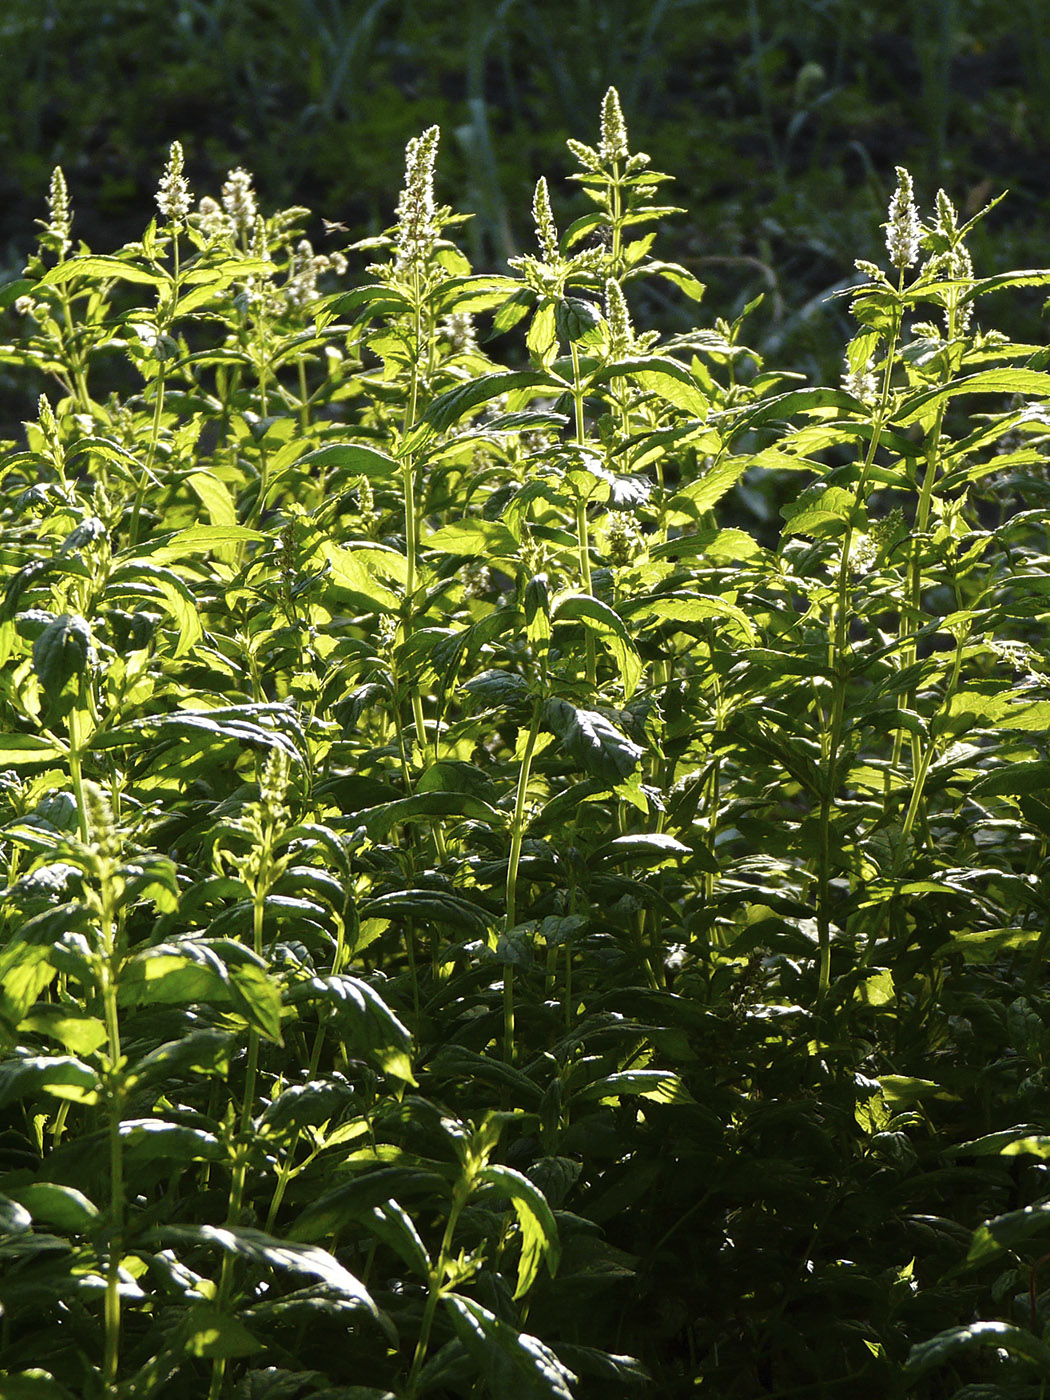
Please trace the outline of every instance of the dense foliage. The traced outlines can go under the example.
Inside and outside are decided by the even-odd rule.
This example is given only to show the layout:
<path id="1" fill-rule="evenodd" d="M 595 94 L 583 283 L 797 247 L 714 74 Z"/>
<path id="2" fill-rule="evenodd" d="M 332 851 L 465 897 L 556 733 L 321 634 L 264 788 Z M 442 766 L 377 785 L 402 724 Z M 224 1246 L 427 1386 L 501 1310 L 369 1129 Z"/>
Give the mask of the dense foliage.
<path id="1" fill-rule="evenodd" d="M 662 337 L 632 319 L 654 287 L 696 313 L 702 286 L 654 250 L 667 181 L 631 148 L 616 91 L 607 92 L 597 145 L 569 144 L 590 210 L 560 235 L 544 179 L 533 199 L 536 246 L 502 274 L 475 274 L 451 237 L 463 220 L 435 201 L 436 127 L 411 141 L 395 225 L 368 244 L 320 256 L 301 235 L 305 209 L 263 217 L 245 171 L 197 202 L 174 144 L 158 195 L 161 219 L 112 255 L 75 247 L 69 191 L 56 170 L 37 255 L 5 293 L 8 373 L 50 383 L 2 471 L 0 1197 L 3 1394 L 20 1397 L 466 1397 L 954 1395 L 1041 1396 L 1048 1378 L 1047 1195 L 1050 689 L 1046 353 L 983 322 L 987 293 L 1050 284 L 1050 270 L 976 276 L 964 223 L 943 191 L 922 219 L 902 169 L 885 228 L 889 271 L 862 263 L 842 385 L 818 388 L 762 363 L 738 318 Z M 503 347 L 524 332 L 525 368 Z M 351 290 L 336 285 L 363 251 Z"/>

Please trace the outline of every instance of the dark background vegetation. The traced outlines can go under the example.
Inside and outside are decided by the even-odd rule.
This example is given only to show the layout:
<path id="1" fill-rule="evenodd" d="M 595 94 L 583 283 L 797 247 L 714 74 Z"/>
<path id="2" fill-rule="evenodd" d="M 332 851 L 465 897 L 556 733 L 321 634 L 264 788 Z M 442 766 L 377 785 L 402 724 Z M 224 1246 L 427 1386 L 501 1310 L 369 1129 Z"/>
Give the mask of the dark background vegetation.
<path id="1" fill-rule="evenodd" d="M 732 316 L 761 291 L 765 300 L 749 331 L 750 343 L 785 367 L 836 377 L 845 330 L 826 294 L 852 278 L 854 257 L 877 257 L 895 163 L 909 165 L 927 208 L 939 184 L 968 212 L 1007 188 L 1010 196 L 972 239 L 979 272 L 1044 264 L 1050 209 L 1046 164 L 1050 133 L 1050 34 L 1044 0 L 615 0 L 47 0 L 6 0 L 0 20 L 4 80 L 0 104 L 0 269 L 15 276 L 31 244 L 53 164 L 62 164 L 74 195 L 77 235 L 99 252 L 140 234 L 171 139 L 183 140 L 196 194 L 216 193 L 228 168 L 242 163 L 253 171 L 266 208 L 297 202 L 325 216 L 362 235 L 390 224 L 407 140 L 431 122 L 442 125 L 439 197 L 476 215 L 466 239 L 478 267 L 492 267 L 531 242 L 530 195 L 537 175 L 548 174 L 566 222 L 579 196 L 557 181 L 570 167 L 565 137 L 595 138 L 599 100 L 610 82 L 621 92 L 634 144 L 676 178 L 675 197 L 692 212 L 667 225 L 661 250 L 689 265 L 711 288 L 707 314 Z M 1024 339 L 1040 338 L 1039 296 L 1013 300 L 1007 330 Z M 678 329 L 671 301 L 647 308 L 650 322 Z"/>

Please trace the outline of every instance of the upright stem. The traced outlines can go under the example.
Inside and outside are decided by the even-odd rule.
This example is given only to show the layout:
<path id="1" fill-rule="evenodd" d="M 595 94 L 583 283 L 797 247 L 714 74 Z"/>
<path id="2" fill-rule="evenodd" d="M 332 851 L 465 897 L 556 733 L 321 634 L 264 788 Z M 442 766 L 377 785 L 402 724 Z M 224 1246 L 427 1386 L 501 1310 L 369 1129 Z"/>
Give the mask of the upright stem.
<path id="1" fill-rule="evenodd" d="M 517 922 L 516 897 L 518 876 L 526 819 L 527 793 L 542 714 L 542 702 L 538 698 L 534 703 L 533 713 L 520 766 L 511 831 L 511 842 L 508 863 L 505 900 L 505 930 L 508 934 Z M 504 1026 L 504 1054 L 507 1061 L 515 1059 L 515 1016 L 513 963 L 505 963 L 503 984 Z"/>

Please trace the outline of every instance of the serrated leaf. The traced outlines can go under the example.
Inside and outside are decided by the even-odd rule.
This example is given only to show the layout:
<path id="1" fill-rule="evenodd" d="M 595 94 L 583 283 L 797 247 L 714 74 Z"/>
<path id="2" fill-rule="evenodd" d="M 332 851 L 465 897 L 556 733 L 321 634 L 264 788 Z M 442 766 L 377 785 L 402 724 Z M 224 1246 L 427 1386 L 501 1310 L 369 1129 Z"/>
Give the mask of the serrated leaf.
<path id="1" fill-rule="evenodd" d="M 304 1209 L 287 1234 L 290 1239 L 298 1241 L 317 1241 L 342 1229 L 347 1223 L 367 1219 L 373 1210 L 394 1199 L 430 1199 L 447 1193 L 447 1183 L 433 1171 L 406 1167 L 385 1167 L 361 1175 L 346 1183 L 326 1192 Z"/>
<path id="2" fill-rule="evenodd" d="M 471 1356 L 494 1396 L 514 1396 L 516 1400 L 573 1400 L 571 1388 L 577 1378 L 543 1342 L 503 1321 L 474 1300 L 447 1293 L 442 1300 L 450 1311 L 457 1336 Z"/>
<path id="3" fill-rule="evenodd" d="M 568 385 L 546 373 L 529 370 L 520 370 L 483 375 L 440 395 L 429 407 L 423 419 L 439 432 L 445 432 L 470 411 L 493 399 L 513 391 L 530 389 L 543 390 L 557 395 L 567 391 Z"/>
<path id="4" fill-rule="evenodd" d="M 515 557 L 520 548 L 519 542 L 507 526 L 500 522 L 477 518 L 468 518 L 447 525 L 427 535 L 423 541 L 424 548 L 449 555 L 497 557 Z"/>
<path id="5" fill-rule="evenodd" d="M 691 1104 L 696 1101 L 682 1083 L 678 1075 L 671 1071 L 638 1069 L 617 1072 L 590 1083 L 576 1093 L 575 1098 L 583 1100 L 618 1098 L 624 1095 L 636 1095 L 658 1103 L 671 1104 Z"/>
<path id="6" fill-rule="evenodd" d="M 1050 397 L 1050 373 L 1020 368 L 986 370 L 960 378 L 946 385 L 925 391 L 909 398 L 902 406 L 894 421 L 896 428 L 906 426 L 956 396 L 978 393 L 1034 396 L 1043 399 Z"/>
<path id="7" fill-rule="evenodd" d="M 380 480 L 386 479 L 396 474 L 400 467 L 395 459 L 375 448 L 366 444 L 329 442 L 297 459 L 297 467 L 341 467 L 356 475 L 361 475 Z"/>
<path id="8" fill-rule="evenodd" d="M 561 1252 L 556 1221 L 549 1205 L 541 1190 L 523 1174 L 507 1166 L 489 1165 L 480 1174 L 478 1180 L 508 1198 L 516 1212 L 522 1240 L 514 1299 L 519 1299 L 529 1291 L 539 1272 L 541 1262 L 545 1259 L 552 1278 L 556 1274 Z"/>
<path id="9" fill-rule="evenodd" d="M 594 378 L 594 383 L 603 383 L 615 378 L 628 378 L 639 387 L 671 405 L 699 418 L 706 418 L 710 403 L 694 377 L 683 365 L 667 357 L 651 356 L 645 358 L 625 359 L 605 366 Z"/>
<path id="10" fill-rule="evenodd" d="M 986 1221 L 974 1231 L 967 1257 L 967 1264 L 977 1264 L 995 1256 L 1005 1249 L 1013 1249 L 1034 1237 L 1050 1234 L 1050 1203 L 1041 1203 L 1003 1214 Z"/>
<path id="11" fill-rule="evenodd" d="M 171 277 L 166 273 L 153 271 L 145 267 L 112 256 L 100 255 L 84 255 L 67 259 L 48 271 L 40 280 L 40 285 L 61 285 L 82 276 L 94 279 L 117 279 L 162 288 L 171 285 Z"/>
<path id="12" fill-rule="evenodd" d="M 364 1285 L 330 1254 L 317 1246 L 276 1238 L 263 1231 L 245 1226 L 203 1226 L 163 1226 L 150 1232 L 151 1237 L 162 1245 L 212 1246 L 232 1255 L 274 1268 L 305 1274 L 318 1279 L 336 1294 L 353 1301 L 377 1317 L 376 1306 Z"/>
<path id="13" fill-rule="evenodd" d="M 1014 796 L 1045 793 L 1050 787 L 1050 760 L 1032 760 L 1013 763 L 997 768 L 976 779 L 971 790 L 975 796 Z"/>
<path id="14" fill-rule="evenodd" d="M 757 634 L 747 614 L 735 604 L 722 597 L 679 592 L 674 594 L 654 595 L 623 604 L 623 608 L 632 620 L 656 624 L 664 622 L 697 623 L 716 621 L 731 624 L 733 630 L 749 642 L 758 642 Z"/>
<path id="15" fill-rule="evenodd" d="M 971 1324 L 947 1329 L 928 1340 L 912 1347 L 905 1365 L 905 1375 L 911 1380 L 948 1361 L 953 1361 L 964 1353 L 986 1348 L 1005 1351 L 1010 1355 L 1029 1362 L 1038 1367 L 1044 1377 L 1050 1373 L 1050 1349 L 1031 1333 L 1006 1323 L 995 1321 L 980 1321 Z"/>
<path id="16" fill-rule="evenodd" d="M 613 787 L 632 774 L 645 751 L 624 735 L 602 713 L 577 708 L 565 700 L 552 699 L 543 706 L 543 725 L 559 739 L 567 752 L 591 775 Z"/>
<path id="17" fill-rule="evenodd" d="M 84 618 L 69 614 L 62 614 L 44 628 L 33 644 L 32 652 L 33 666 L 45 695 L 53 702 L 58 698 L 68 681 L 86 670 L 91 650 L 91 628 Z"/>
<path id="18" fill-rule="evenodd" d="M 555 623 L 568 621 L 579 622 L 599 639 L 609 651 L 617 667 L 623 686 L 625 698 L 629 700 L 634 694 L 642 673 L 642 663 L 634 643 L 622 618 L 608 605 L 588 594 L 574 593 L 562 597 L 554 606 L 552 619 Z"/>
<path id="19" fill-rule="evenodd" d="M 670 501 L 668 509 L 685 514 L 697 519 L 715 506 L 718 502 L 736 483 L 751 464 L 750 458 L 739 456 L 725 458 L 706 471 L 703 476 L 683 487 Z"/>

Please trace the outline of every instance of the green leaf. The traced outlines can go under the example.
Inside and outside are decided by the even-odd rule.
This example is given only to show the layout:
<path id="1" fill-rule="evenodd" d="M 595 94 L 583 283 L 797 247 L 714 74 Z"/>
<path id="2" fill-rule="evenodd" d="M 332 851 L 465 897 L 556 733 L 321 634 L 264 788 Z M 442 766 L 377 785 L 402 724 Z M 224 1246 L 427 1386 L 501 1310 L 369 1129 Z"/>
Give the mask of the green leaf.
<path id="1" fill-rule="evenodd" d="M 13 939 L 6 948 L 0 950 L 0 1024 L 13 1038 L 17 1033 L 27 1012 L 35 1003 L 40 993 L 54 978 L 56 970 L 49 959 L 49 949 L 41 945 Z"/>
<path id="2" fill-rule="evenodd" d="M 26 1099 L 41 1092 L 82 1104 L 92 1104 L 98 1101 L 100 1082 L 96 1071 L 78 1059 L 68 1056 L 50 1057 L 23 1054 L 0 1063 L 0 1106 Z"/>
<path id="3" fill-rule="evenodd" d="M 149 551 L 149 557 L 159 562 L 171 562 L 193 554 L 209 553 L 218 546 L 253 542 L 265 543 L 268 537 L 258 530 L 232 524 L 193 525 L 166 538 L 160 546 Z"/>
<path id="4" fill-rule="evenodd" d="M 617 378 L 627 378 L 646 392 L 653 394 L 667 403 L 699 418 L 706 418 L 711 403 L 693 376 L 683 365 L 667 357 L 651 356 L 646 358 L 628 359 L 614 362 L 604 367 L 593 378 L 592 383 L 604 383 Z"/>
<path id="5" fill-rule="evenodd" d="M 56 741 L 35 735 L 8 734 L 0 736 L 0 765 L 20 770 L 29 766 L 52 762 L 63 757 L 65 751 Z"/>
<path id="6" fill-rule="evenodd" d="M 449 925 L 474 934 L 485 932 L 489 924 L 485 914 L 465 898 L 449 891 L 425 889 L 391 890 L 365 903 L 360 908 L 361 919 L 381 917 L 393 919 L 400 917 L 417 920 L 423 928 L 432 923 Z"/>
<path id="7" fill-rule="evenodd" d="M 195 493 L 207 512 L 212 526 L 227 527 L 236 524 L 236 506 L 226 484 L 210 471 L 199 471 L 186 477 L 186 483 Z"/>
<path id="8" fill-rule="evenodd" d="M 624 603 L 623 610 L 632 619 L 647 624 L 658 624 L 666 622 L 688 623 L 719 622 L 730 624 L 732 631 L 750 643 L 758 642 L 757 634 L 747 614 L 735 604 L 719 596 L 677 592 L 673 594 L 659 594 Z"/>
<path id="9" fill-rule="evenodd" d="M 910 1383 L 938 1365 L 957 1360 L 963 1353 L 986 1349 L 1006 1351 L 1010 1355 L 1029 1362 L 1038 1367 L 1042 1376 L 1050 1375 L 1050 1349 L 1030 1332 L 1004 1322 L 980 1321 L 968 1325 L 949 1328 L 930 1339 L 912 1347 L 903 1370 Z"/>
<path id="10" fill-rule="evenodd" d="M 743 456 L 725 458 L 706 471 L 703 475 L 680 490 L 669 503 L 669 509 L 697 519 L 715 506 L 718 502 L 735 484 L 751 464 L 751 460 Z"/>
<path id="11" fill-rule="evenodd" d="M 1005 1249 L 1014 1249 L 1034 1236 L 1044 1236 L 1050 1234 L 1050 1203 L 1041 1203 L 1003 1214 L 986 1221 L 974 1231 L 967 1257 L 967 1264 L 977 1264 L 995 1256 Z M 1039 1247 L 1045 1247 L 1045 1241 L 1041 1240 Z"/>
<path id="12" fill-rule="evenodd" d="M 509 528 L 500 522 L 476 518 L 467 518 L 447 525 L 426 536 L 422 542 L 425 548 L 450 555 L 498 557 L 516 557 L 521 545 Z"/>
<path id="13" fill-rule="evenodd" d="M 46 696 L 54 703 L 69 680 L 85 671 L 91 651 L 91 629 L 86 620 L 76 615 L 62 614 L 47 626 L 33 644 L 32 653 L 34 669 Z"/>
<path id="14" fill-rule="evenodd" d="M 430 405 L 423 417 L 438 432 L 445 432 L 470 411 L 494 399 L 512 391 L 533 389 L 555 394 L 565 393 L 571 387 L 551 374 L 530 370 L 493 373 L 481 376 L 442 394 Z"/>
<path id="15" fill-rule="evenodd" d="M 235 1316 L 208 1302 L 193 1304 L 180 1325 L 178 1335 L 183 1341 L 186 1352 L 195 1357 L 207 1359 L 223 1358 L 228 1359 L 253 1355 L 263 1349 L 262 1345 Z"/>
<path id="16" fill-rule="evenodd" d="M 138 1166 L 157 1161 L 185 1164 L 195 1161 L 219 1161 L 225 1156 L 223 1146 L 212 1133 L 203 1129 L 152 1119 L 125 1120 L 120 1126 L 120 1135 L 128 1160 Z"/>
<path id="17" fill-rule="evenodd" d="M 643 668 L 638 652 L 622 618 L 610 606 L 587 594 L 573 593 L 563 597 L 555 603 L 552 616 L 555 623 L 568 621 L 581 623 L 607 647 L 615 662 L 623 685 L 625 698 L 630 699 L 636 690 Z"/>
<path id="18" fill-rule="evenodd" d="M 514 1299 L 519 1299 L 527 1293 L 538 1275 L 541 1261 L 545 1259 L 551 1276 L 556 1274 L 561 1252 L 556 1222 L 546 1198 L 535 1184 L 515 1169 L 500 1165 L 489 1165 L 480 1173 L 478 1180 L 510 1199 L 515 1211 L 522 1237 L 522 1242 Z"/>
<path id="19" fill-rule="evenodd" d="M 457 1335 L 487 1383 L 492 1395 L 523 1400 L 573 1400 L 571 1388 L 577 1378 L 542 1341 L 499 1319 L 476 1301 L 453 1294 L 445 1294 L 442 1300 L 450 1311 Z"/>
<path id="20" fill-rule="evenodd" d="M 432 1265 L 424 1244 L 410 1216 L 396 1200 L 392 1198 L 374 1208 L 367 1216 L 367 1222 L 374 1234 L 392 1249 L 422 1281 L 428 1282 Z"/>
<path id="21" fill-rule="evenodd" d="M 93 1229 L 99 1218 L 99 1210 L 83 1193 L 72 1187 L 40 1180 L 21 1187 L 8 1187 L 10 1196 L 26 1208 L 34 1220 L 68 1232 L 85 1233 Z"/>
<path id="22" fill-rule="evenodd" d="M 140 265 L 123 260 L 117 257 L 101 255 L 87 255 L 69 258 L 48 271 L 40 280 L 40 285 L 60 285 L 80 277 L 95 279 L 116 279 L 162 288 L 172 285 L 169 274 L 154 271 Z"/>
<path id="23" fill-rule="evenodd" d="M 162 1245 L 212 1246 L 230 1255 L 246 1259 L 254 1263 L 315 1277 L 334 1293 L 354 1302 L 377 1317 L 378 1311 L 365 1286 L 330 1254 L 317 1246 L 278 1239 L 261 1230 L 243 1226 L 203 1226 L 163 1226 L 148 1232 L 148 1238 Z"/>
<path id="24" fill-rule="evenodd" d="M 229 968 L 233 1006 L 268 1040 L 277 1045 L 283 1045 L 281 1029 L 281 998 L 279 988 L 264 969 L 249 963 Z"/>
<path id="25" fill-rule="evenodd" d="M 396 474 L 399 468 L 395 459 L 373 447 L 357 443 L 328 443 L 298 459 L 295 465 L 299 467 L 342 467 L 354 474 L 384 480 Z"/>
<path id="26" fill-rule="evenodd" d="M 431 1201 L 448 1193 L 448 1184 L 435 1171 L 408 1167 L 384 1167 L 361 1175 L 323 1194 L 306 1208 L 289 1231 L 289 1239 L 303 1241 L 317 1241 L 340 1230 L 349 1223 L 368 1219 L 373 1211 L 393 1200 L 410 1198 Z"/>
<path id="27" fill-rule="evenodd" d="M 974 796 L 1013 796 L 1045 793 L 1050 786 L 1050 760 L 1032 760 L 1009 764 L 995 769 L 977 779 L 971 789 Z"/>
<path id="28" fill-rule="evenodd" d="M 601 713 L 577 708 L 565 700 L 553 699 L 546 702 L 543 708 L 543 726 L 560 740 L 566 751 L 587 773 L 613 787 L 632 774 L 645 751 L 624 735 Z"/>
<path id="29" fill-rule="evenodd" d="M 32 1218 L 28 1210 L 19 1202 L 5 1195 L 0 1195 L 0 1240 L 5 1236 L 12 1236 L 28 1232 L 32 1225 Z"/>
<path id="30" fill-rule="evenodd" d="M 495 827 L 500 826 L 500 817 L 491 805 L 471 794 L 446 791 L 428 791 L 370 808 L 355 814 L 354 825 L 363 827 L 373 839 L 384 839 L 398 823 L 411 822 L 433 817 L 464 817 L 488 823 Z"/>
<path id="31" fill-rule="evenodd" d="M 1043 399 L 1050 397 L 1050 374 L 1021 368 L 985 370 L 956 380 L 947 385 L 928 390 L 911 397 L 902 404 L 893 424 L 899 428 L 916 421 L 925 414 L 956 396 L 978 393 L 1034 396 Z"/>
<path id="32" fill-rule="evenodd" d="M 37 1368 L 20 1372 L 0 1372 L 0 1400 L 74 1400 L 72 1392 L 55 1380 L 50 1373 Z"/>
<path id="33" fill-rule="evenodd" d="M 596 849 L 591 856 L 591 862 L 606 865 L 641 862 L 651 865 L 661 865 L 675 861 L 680 857 L 692 857 L 693 849 L 666 833 L 637 833 L 614 838 Z"/>
<path id="34" fill-rule="evenodd" d="M 576 1093 L 574 1097 L 579 1100 L 616 1099 L 624 1095 L 636 1095 L 657 1103 L 672 1104 L 691 1104 L 696 1101 L 682 1083 L 678 1075 L 671 1071 L 638 1069 L 618 1072 L 592 1082 Z"/>
<path id="35" fill-rule="evenodd" d="M 296 1005 L 315 998 L 328 1009 L 344 1041 L 354 1052 L 370 1056 L 387 1072 L 407 1083 L 416 1084 L 409 1056 L 412 1045 L 410 1033 L 376 990 L 363 980 L 348 975 L 313 976 L 292 988 L 288 995 L 289 1004 Z"/>

